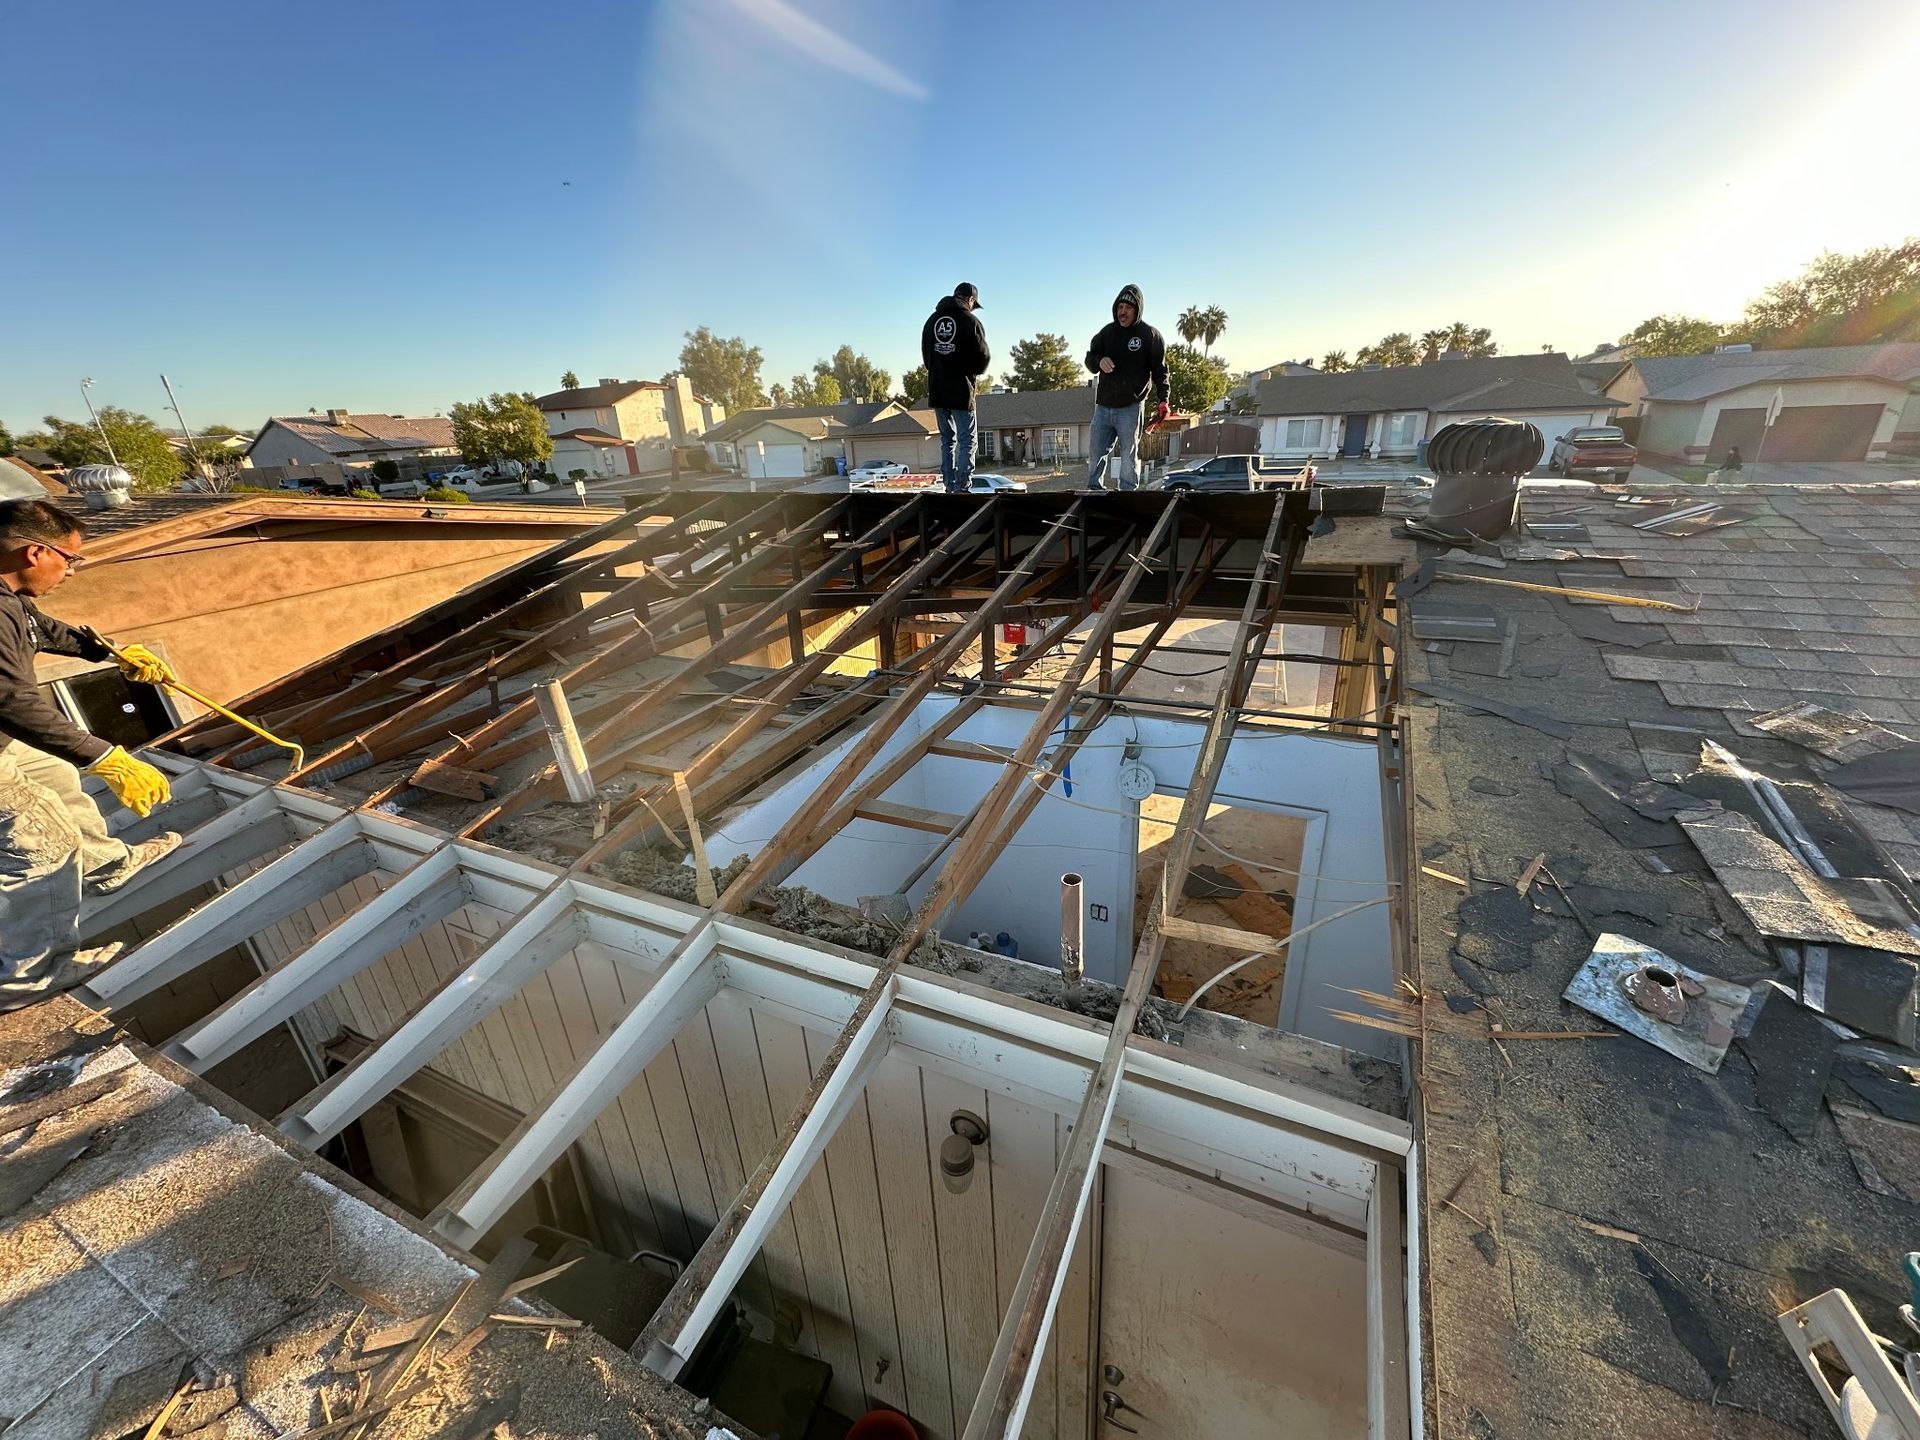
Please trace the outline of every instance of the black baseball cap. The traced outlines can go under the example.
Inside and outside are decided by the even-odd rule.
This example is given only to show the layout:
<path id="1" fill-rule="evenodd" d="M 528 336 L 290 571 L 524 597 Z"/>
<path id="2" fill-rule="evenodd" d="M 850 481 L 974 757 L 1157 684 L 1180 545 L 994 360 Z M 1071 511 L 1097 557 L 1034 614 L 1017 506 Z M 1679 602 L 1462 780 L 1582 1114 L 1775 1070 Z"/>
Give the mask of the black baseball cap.
<path id="1" fill-rule="evenodd" d="M 953 294 L 956 299 L 965 300 L 971 299 L 977 308 L 985 308 L 979 299 L 979 293 L 976 286 L 969 282 L 963 282 L 956 286 Z"/>

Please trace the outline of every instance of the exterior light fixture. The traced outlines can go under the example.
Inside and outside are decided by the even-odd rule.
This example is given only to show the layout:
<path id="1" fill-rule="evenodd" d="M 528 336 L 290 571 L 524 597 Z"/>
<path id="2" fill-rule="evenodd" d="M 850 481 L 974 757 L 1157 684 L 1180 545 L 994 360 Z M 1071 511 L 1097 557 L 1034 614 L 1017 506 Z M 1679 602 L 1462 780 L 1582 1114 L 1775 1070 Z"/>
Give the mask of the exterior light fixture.
<path id="1" fill-rule="evenodd" d="M 939 1155 L 941 1172 L 944 1183 L 950 1194 L 963 1194 L 970 1186 L 976 1159 L 975 1150 L 989 1139 L 988 1125 L 980 1116 L 964 1109 L 955 1111 L 950 1118 L 950 1134 L 941 1143 Z"/>

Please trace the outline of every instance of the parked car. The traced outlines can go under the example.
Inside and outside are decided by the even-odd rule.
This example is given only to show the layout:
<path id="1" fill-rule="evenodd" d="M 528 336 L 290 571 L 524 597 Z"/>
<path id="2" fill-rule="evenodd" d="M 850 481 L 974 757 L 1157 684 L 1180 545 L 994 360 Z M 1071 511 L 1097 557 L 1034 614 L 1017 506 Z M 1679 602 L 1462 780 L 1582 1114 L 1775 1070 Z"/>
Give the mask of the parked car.
<path id="1" fill-rule="evenodd" d="M 859 486 L 894 477 L 908 473 L 908 466 L 902 462 L 872 460 L 862 463 L 849 472 L 849 486 Z"/>
<path id="2" fill-rule="evenodd" d="M 1002 474 L 975 472 L 971 478 L 968 492 L 978 494 L 1025 492 L 1027 488 L 1025 483 L 1012 480 Z"/>
<path id="3" fill-rule="evenodd" d="M 1547 466 L 1551 472 L 1563 476 L 1604 473 L 1616 480 L 1625 480 L 1637 461 L 1637 448 L 1627 441 L 1623 430 L 1613 425 L 1572 428 L 1554 441 Z"/>
<path id="4" fill-rule="evenodd" d="M 467 467 L 463 467 L 441 477 L 440 483 L 474 497 L 486 496 L 499 497 L 541 492 L 553 488 L 551 484 L 523 475 L 510 476 Z"/>
<path id="5" fill-rule="evenodd" d="M 1170 491 L 1239 492 L 1273 488 L 1299 488 L 1311 483 L 1317 471 L 1311 463 L 1293 464 L 1251 454 L 1215 456 L 1201 463 L 1167 472 L 1160 487 Z"/>

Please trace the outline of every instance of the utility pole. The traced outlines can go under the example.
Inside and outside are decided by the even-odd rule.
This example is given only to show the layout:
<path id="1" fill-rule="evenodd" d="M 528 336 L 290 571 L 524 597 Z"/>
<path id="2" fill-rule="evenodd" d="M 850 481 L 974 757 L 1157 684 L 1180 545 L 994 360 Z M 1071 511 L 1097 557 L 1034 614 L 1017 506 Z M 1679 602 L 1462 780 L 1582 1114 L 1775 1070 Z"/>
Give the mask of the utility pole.
<path id="1" fill-rule="evenodd" d="M 160 378 L 171 406 L 182 428 L 188 450 L 194 462 L 196 468 L 204 473 L 207 468 L 202 460 L 191 432 L 191 428 L 185 420 L 172 390 L 168 377 L 161 373 Z"/>
<path id="2" fill-rule="evenodd" d="M 84 400 L 109 456 L 110 463 L 115 465 L 119 464 L 111 443 L 97 412 L 92 405 L 88 391 L 94 382 L 91 377 L 82 378 L 81 385 Z"/>

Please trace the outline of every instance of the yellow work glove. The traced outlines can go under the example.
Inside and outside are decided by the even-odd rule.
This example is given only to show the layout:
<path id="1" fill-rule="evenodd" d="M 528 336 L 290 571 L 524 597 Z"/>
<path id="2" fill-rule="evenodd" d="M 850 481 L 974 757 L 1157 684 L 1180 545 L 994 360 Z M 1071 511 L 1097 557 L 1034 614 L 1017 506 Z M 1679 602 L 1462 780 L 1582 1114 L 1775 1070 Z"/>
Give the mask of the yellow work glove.
<path id="1" fill-rule="evenodd" d="M 157 685 L 173 679 L 173 673 L 164 659 L 143 645 L 135 644 L 125 647 L 114 657 L 127 678 L 137 682 Z"/>
<path id="2" fill-rule="evenodd" d="M 120 802 L 144 819 L 156 805 L 167 803 L 171 799 L 169 782 L 162 771 L 133 756 L 122 747 L 115 746 L 86 769 L 100 776 Z"/>

